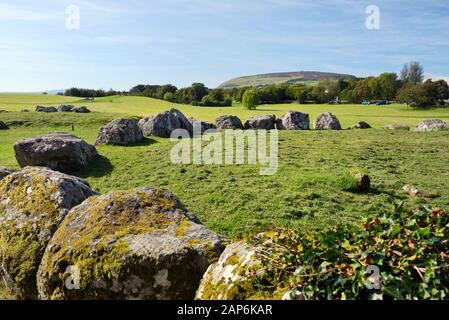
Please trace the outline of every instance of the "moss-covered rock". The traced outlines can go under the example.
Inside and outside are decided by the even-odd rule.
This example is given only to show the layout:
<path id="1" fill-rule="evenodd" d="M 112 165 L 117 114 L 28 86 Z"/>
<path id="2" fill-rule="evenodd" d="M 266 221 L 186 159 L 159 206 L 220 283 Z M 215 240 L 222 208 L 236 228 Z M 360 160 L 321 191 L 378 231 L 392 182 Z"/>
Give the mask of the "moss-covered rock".
<path id="1" fill-rule="evenodd" d="M 0 166 L 0 180 L 1 180 L 7 176 L 15 172 L 16 171 L 2 166 Z"/>
<path id="2" fill-rule="evenodd" d="M 40 299 L 193 299 L 203 274 L 211 263 L 215 262 L 223 250 L 220 238 L 201 224 L 192 214 L 188 212 L 174 195 L 167 190 L 146 188 L 127 191 L 119 191 L 96 197 L 92 197 L 70 211 L 48 245 L 38 273 L 38 289 Z"/>
<path id="3" fill-rule="evenodd" d="M 263 267 L 258 252 L 257 248 L 242 241 L 229 245 L 221 256 L 218 262 L 210 266 L 203 278 L 196 295 L 196 299 L 201 300 L 235 300 L 264 299 L 268 297 L 260 296 L 256 284 L 258 274 L 263 273 Z"/>
<path id="4" fill-rule="evenodd" d="M 0 181 L 0 280 L 5 286 L 1 295 L 21 299 L 30 299 L 37 298 L 36 273 L 45 249 L 51 237 L 70 209 L 94 194 L 86 182 L 75 177 L 70 176 L 44 168 L 36 167 L 28 167 L 20 171 L 10 174 Z"/>

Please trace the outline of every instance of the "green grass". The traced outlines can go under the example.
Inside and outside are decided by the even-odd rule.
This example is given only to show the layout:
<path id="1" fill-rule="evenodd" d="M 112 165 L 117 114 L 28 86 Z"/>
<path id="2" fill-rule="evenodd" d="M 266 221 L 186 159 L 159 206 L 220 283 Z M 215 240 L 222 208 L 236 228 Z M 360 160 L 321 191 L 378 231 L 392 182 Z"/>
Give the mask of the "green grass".
<path id="1" fill-rule="evenodd" d="M 447 168 L 449 152 L 449 132 L 421 133 L 376 129 L 372 130 L 329 132 L 299 131 L 280 132 L 280 161 L 278 173 L 273 177 L 260 176 L 258 166 L 235 166 L 173 165 L 168 158 L 172 144 L 168 139 L 146 139 L 141 145 L 130 147 L 102 146 L 98 148 L 101 157 L 86 169 L 75 174 L 87 179 L 93 188 L 103 193 L 114 190 L 121 190 L 145 186 L 158 186 L 166 188 L 176 193 L 190 211 L 196 214 L 207 226 L 225 236 L 232 237 L 277 227 L 302 228 L 323 228 L 339 224 L 359 222 L 362 217 L 377 214 L 388 213 L 396 201 L 404 201 L 409 208 L 425 205 L 449 208 L 449 172 Z M 9 112 L 0 114 L 0 119 L 11 126 L 11 130 L 0 132 L 0 165 L 18 168 L 13 151 L 13 144 L 20 139 L 55 131 L 71 132 L 72 124 L 75 129 L 74 134 L 93 144 L 100 126 L 120 115 L 140 116 L 166 110 L 171 105 L 151 99 L 131 97 L 113 97 L 110 104 L 103 98 L 89 105 L 95 112 L 88 114 L 52 114 Z M 281 114 L 290 109 L 310 112 L 313 116 L 325 111 L 331 111 L 338 115 L 345 126 L 352 124 L 357 120 L 364 120 L 378 127 L 388 123 L 405 123 L 413 125 L 426 118 L 449 119 L 448 111 L 441 109 L 425 111 L 410 111 L 402 106 L 374 107 L 346 106 L 315 106 L 277 105 L 273 106 L 263 106 L 261 111 L 251 112 L 239 107 L 227 108 L 204 108 L 180 106 L 181 110 L 200 119 L 209 120 L 220 114 L 237 114 L 243 118 L 256 114 L 274 113 Z M 344 177 L 352 168 L 364 168 L 372 178 L 373 188 L 370 193 L 362 194 L 347 192 Z M 17 103 L 3 103 L 15 99 L 0 97 L 0 109 L 15 110 L 22 109 L 26 97 L 16 97 Z M 411 198 L 400 190 L 406 184 L 412 184 L 424 191 L 425 196 Z M 77 103 L 74 98 L 56 97 L 70 103 Z M 43 102 L 32 102 L 28 99 L 29 107 Z"/>
<path id="2" fill-rule="evenodd" d="M 89 102 L 79 98 L 28 94 L 16 95 L 0 95 L 0 110 L 15 111 L 26 109 L 33 111 L 36 105 L 43 105 L 56 106 L 63 104 L 85 105 L 95 112 L 119 114 L 123 116 L 130 115 L 142 117 L 165 111 L 171 107 L 175 107 L 190 117 L 194 117 L 204 121 L 214 121 L 217 116 L 227 114 L 236 115 L 244 121 L 248 118 L 256 115 L 273 114 L 279 117 L 290 110 L 294 110 L 309 113 L 312 121 L 321 113 L 327 111 L 334 113 L 341 120 L 343 127 L 348 127 L 358 121 L 365 121 L 376 127 L 381 127 L 387 124 L 405 124 L 414 126 L 423 119 L 438 118 L 449 121 L 449 108 L 423 110 L 409 109 L 404 105 L 373 106 L 351 105 L 307 105 L 293 104 L 265 105 L 259 106 L 257 110 L 247 110 L 238 104 L 232 107 L 200 107 L 181 105 L 144 97 L 130 97 L 118 96 L 99 98 L 94 102 Z"/>

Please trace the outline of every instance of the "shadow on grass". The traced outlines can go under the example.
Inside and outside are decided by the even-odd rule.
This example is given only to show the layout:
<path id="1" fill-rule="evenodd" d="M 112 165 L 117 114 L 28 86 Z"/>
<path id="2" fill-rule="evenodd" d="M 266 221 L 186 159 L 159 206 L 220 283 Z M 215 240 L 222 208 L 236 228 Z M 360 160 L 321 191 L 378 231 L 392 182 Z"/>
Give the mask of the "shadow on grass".
<path id="1" fill-rule="evenodd" d="M 152 139 L 147 137 L 143 137 L 145 138 L 141 141 L 137 143 L 130 145 L 131 147 L 142 146 L 149 146 L 158 143 L 158 141 Z"/>
<path id="2" fill-rule="evenodd" d="M 102 177 L 112 172 L 114 168 L 112 164 L 109 159 L 101 155 L 98 155 L 88 167 L 82 170 L 77 172 L 76 175 L 77 176 L 84 179 L 91 177 Z"/>

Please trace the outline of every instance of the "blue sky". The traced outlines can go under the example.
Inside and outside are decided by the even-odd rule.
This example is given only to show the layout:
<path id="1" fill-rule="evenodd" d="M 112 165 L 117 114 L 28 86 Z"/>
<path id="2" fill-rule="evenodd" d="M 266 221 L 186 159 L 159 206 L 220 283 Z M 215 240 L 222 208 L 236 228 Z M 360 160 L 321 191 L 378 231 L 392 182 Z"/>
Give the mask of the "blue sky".
<path id="1" fill-rule="evenodd" d="M 403 63 L 414 60 L 421 61 L 429 75 L 449 76 L 449 2 L 445 0 L 408 1 L 398 0 L 213 0 L 72 0 L 68 1 L 54 0 L 0 0 L 0 91 L 33 91 L 64 88 L 72 86 L 123 90 L 140 83 L 162 84 L 171 83 L 180 87 L 199 81 L 210 87 L 218 86 L 222 82 L 236 76 L 273 72 L 309 70 L 348 73 L 360 76 L 375 75 L 385 71 L 399 71 Z M 367 5 L 378 5 L 381 15 L 380 30 L 368 30 L 365 26 Z M 68 30 L 65 26 L 67 5 L 78 5 L 80 12 L 80 30 Z"/>

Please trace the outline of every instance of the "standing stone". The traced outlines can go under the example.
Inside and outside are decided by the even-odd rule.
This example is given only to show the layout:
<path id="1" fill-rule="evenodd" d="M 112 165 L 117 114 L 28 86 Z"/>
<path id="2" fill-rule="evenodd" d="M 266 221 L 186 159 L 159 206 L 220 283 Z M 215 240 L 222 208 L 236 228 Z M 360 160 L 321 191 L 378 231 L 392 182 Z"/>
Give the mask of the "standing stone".
<path id="1" fill-rule="evenodd" d="M 233 130 L 240 129 L 244 129 L 243 125 L 241 121 L 238 117 L 230 115 L 225 115 L 216 118 L 216 126 L 218 130 L 235 129 Z"/>
<path id="2" fill-rule="evenodd" d="M 44 251 L 50 239 L 70 209 L 79 204 L 89 197 L 95 194 L 86 182 L 78 178 L 40 167 L 28 167 L 20 171 L 10 174 L 0 181 L 0 283 L 6 287 L 6 294 L 17 299 L 37 299 L 36 274 Z"/>
<path id="3" fill-rule="evenodd" d="M 278 119 L 277 118 L 276 125 L 278 130 L 309 130 L 310 128 L 310 119 L 308 114 L 294 111 L 289 111 L 283 116 Z"/>
<path id="4" fill-rule="evenodd" d="M 275 129 L 275 125 L 276 119 L 274 115 L 260 115 L 262 116 L 258 116 L 248 119 L 245 123 L 244 128 L 247 129 L 253 129 L 270 130 Z"/>
<path id="5" fill-rule="evenodd" d="M 15 155 L 17 160 L 21 167 L 32 166 L 39 166 L 48 167 L 54 170 L 69 173 L 79 170 L 87 166 L 89 162 L 97 156 L 97 152 L 94 146 L 88 144 L 83 140 L 67 133 L 51 133 L 47 135 L 31 138 L 24 139 L 18 142 L 14 145 Z"/>
<path id="6" fill-rule="evenodd" d="M 445 130 L 449 130 L 449 125 L 445 122 L 439 119 L 434 119 L 430 120 L 425 120 L 421 122 L 417 125 L 416 131 L 421 132 L 438 131 Z"/>
<path id="7" fill-rule="evenodd" d="M 58 112 L 57 108 L 53 107 L 47 107 L 41 106 L 37 106 L 35 110 L 37 112 L 49 113 L 53 113 Z"/>
<path id="8" fill-rule="evenodd" d="M 193 128 L 196 125 L 194 124 L 199 124 L 199 125 L 201 129 L 201 133 L 203 133 L 208 130 L 213 130 L 217 129 L 215 125 L 211 123 L 201 121 L 193 118 L 189 118 L 189 120 Z"/>
<path id="9" fill-rule="evenodd" d="M 62 105 L 57 108 L 59 112 L 72 112 L 75 107 L 72 105 Z"/>
<path id="10" fill-rule="evenodd" d="M 218 236 L 202 225 L 194 215 L 186 210 L 177 197 L 167 190 L 143 188 L 127 191 L 119 191 L 91 198 L 71 210 L 49 243 L 38 272 L 37 281 L 40 299 L 66 300 L 103 299 L 192 300 L 202 277 L 211 263 L 215 262 L 223 250 L 222 242 Z M 73 266 L 78 270 L 81 281 L 78 290 L 69 290 L 65 284 L 67 266 Z"/>
<path id="11" fill-rule="evenodd" d="M 399 130 L 410 131 L 410 127 L 406 125 L 402 124 L 390 124 L 385 126 L 386 129 L 395 130 Z"/>
<path id="12" fill-rule="evenodd" d="M 119 145 L 126 146 L 134 144 L 139 142 L 143 140 L 143 132 L 133 119 L 116 119 L 101 128 L 99 132 L 96 140 L 95 145 L 107 144 L 108 145 Z"/>
<path id="13" fill-rule="evenodd" d="M 341 130 L 342 128 L 340 123 L 336 116 L 329 112 L 326 112 L 317 117 L 316 121 L 315 122 L 315 130 Z"/>
<path id="14" fill-rule="evenodd" d="M 169 138 L 174 130 L 183 129 L 189 132 L 189 134 L 192 134 L 192 125 L 189 120 L 185 117 L 183 113 L 175 109 L 170 110 L 159 114 L 158 115 L 141 119 L 138 124 L 142 131 L 145 136 L 155 136 L 165 138 Z"/>

